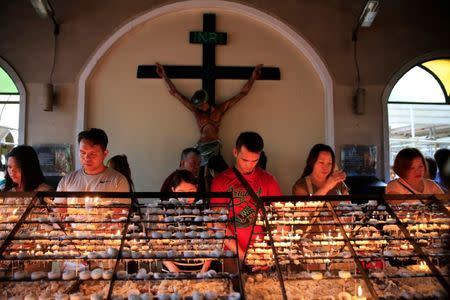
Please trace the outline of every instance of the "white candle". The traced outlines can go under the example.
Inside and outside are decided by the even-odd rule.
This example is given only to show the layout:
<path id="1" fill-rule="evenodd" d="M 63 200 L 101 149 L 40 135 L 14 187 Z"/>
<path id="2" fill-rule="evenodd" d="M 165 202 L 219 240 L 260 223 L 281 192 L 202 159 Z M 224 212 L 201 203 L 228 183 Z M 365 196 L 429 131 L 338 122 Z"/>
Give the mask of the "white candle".
<path id="1" fill-rule="evenodd" d="M 424 261 L 421 261 L 419 265 L 419 270 L 424 271 L 428 270 L 428 267 Z"/>
<path id="2" fill-rule="evenodd" d="M 357 296 L 353 297 L 354 300 L 366 300 L 367 298 L 362 296 L 362 287 L 359 285 L 357 289 Z"/>

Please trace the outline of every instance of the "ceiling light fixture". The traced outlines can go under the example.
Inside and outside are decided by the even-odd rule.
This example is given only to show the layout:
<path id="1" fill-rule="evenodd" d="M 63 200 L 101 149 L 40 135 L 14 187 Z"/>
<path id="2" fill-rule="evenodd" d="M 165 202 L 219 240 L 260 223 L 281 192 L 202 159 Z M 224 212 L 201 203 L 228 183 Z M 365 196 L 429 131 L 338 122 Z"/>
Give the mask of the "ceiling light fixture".
<path id="1" fill-rule="evenodd" d="M 361 28 L 362 27 L 370 27 L 372 24 L 378 12 L 378 6 L 379 4 L 377 0 L 368 0 L 366 4 L 363 11 L 362 12 L 359 20 Z"/>

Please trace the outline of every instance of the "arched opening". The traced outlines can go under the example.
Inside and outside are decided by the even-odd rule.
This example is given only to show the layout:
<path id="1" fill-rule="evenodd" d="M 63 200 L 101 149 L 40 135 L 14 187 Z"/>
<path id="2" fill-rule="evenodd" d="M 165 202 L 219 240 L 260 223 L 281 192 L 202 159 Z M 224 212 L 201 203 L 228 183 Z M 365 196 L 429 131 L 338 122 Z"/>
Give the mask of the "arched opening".
<path id="1" fill-rule="evenodd" d="M 411 147 L 418 148 L 426 156 L 432 157 L 436 150 L 440 148 L 450 148 L 450 57 L 442 57 L 444 58 L 429 59 L 415 64 L 402 74 L 401 78 L 396 82 L 391 91 L 387 100 L 388 132 L 389 144 L 388 142 L 389 166 L 392 166 L 394 158 L 399 151 L 406 147 Z"/>
<path id="2" fill-rule="evenodd" d="M 11 149 L 22 141 L 23 141 L 23 136 L 21 133 L 21 94 L 17 85 L 14 79 L 16 76 L 10 67 L 2 60 L 0 60 L 0 157 L 2 167 L 6 162 L 6 155 Z M 3 168 L 1 168 L 0 175 L 0 181 L 4 176 Z"/>
<path id="3" fill-rule="evenodd" d="M 327 144 L 334 146 L 334 128 L 333 95 L 333 82 L 331 76 L 324 63 L 320 57 L 307 41 L 289 27 L 275 18 L 265 13 L 258 10 L 242 4 L 232 2 L 217 0 L 212 0 L 207 2 L 199 1 L 186 1 L 167 5 L 148 12 L 130 21 L 125 24 L 105 41 L 92 56 L 87 63 L 81 73 L 78 82 L 78 92 L 77 115 L 76 128 L 77 132 L 85 129 L 86 123 L 86 82 L 100 60 L 119 39 L 141 24 L 169 13 L 177 12 L 195 8 L 218 8 L 236 11 L 253 19 L 259 20 L 263 23 L 268 25 L 293 44 L 310 62 L 319 76 L 323 86 L 325 102 L 325 139 Z"/>
<path id="4" fill-rule="evenodd" d="M 284 188 L 287 192 L 296 175 L 294 169 L 288 167 L 301 164 L 297 151 L 307 151 L 300 147 L 309 148 L 305 141 L 310 141 L 315 138 L 334 146 L 333 87 L 331 76 L 324 63 L 311 46 L 300 35 L 278 20 L 256 9 L 238 3 L 213 1 L 192 1 L 178 2 L 149 11 L 127 23 L 106 40 L 88 62 L 80 75 L 78 89 L 77 132 L 92 126 L 97 126 L 114 133 L 113 141 L 122 141 L 121 145 L 111 143 L 110 151 L 120 153 L 126 152 L 131 157 L 148 161 L 154 171 L 150 174 L 144 165 L 131 163 L 135 174 L 140 174 L 141 182 L 137 181 L 137 186 L 153 189 L 166 177 L 162 175 L 169 171 L 170 157 L 175 157 L 178 150 L 190 145 L 195 141 L 196 128 L 189 123 L 192 119 L 190 115 L 180 113 L 175 120 L 189 125 L 181 128 L 188 128 L 180 138 L 176 139 L 177 145 L 165 141 L 177 134 L 175 127 L 168 123 L 175 118 L 168 112 L 178 111 L 179 106 L 171 98 L 167 98 L 167 92 L 159 81 L 152 90 L 151 102 L 144 90 L 149 91 L 149 81 L 135 81 L 135 71 L 128 66 L 136 66 L 147 60 L 147 65 L 172 54 L 166 47 L 162 41 L 169 36 L 166 31 L 157 44 L 149 42 L 148 36 L 157 37 L 161 31 L 157 28 L 169 28 L 181 34 L 190 28 L 198 28 L 199 12 L 218 13 L 231 22 L 226 21 L 220 25 L 226 32 L 239 24 L 239 36 L 248 36 L 249 28 L 258 29 L 251 32 L 265 32 L 264 40 L 271 39 L 277 42 L 268 43 L 273 47 L 278 47 L 290 55 L 281 55 L 274 64 L 274 57 L 263 57 L 280 51 L 251 51 L 239 53 L 258 53 L 261 62 L 275 65 L 284 70 L 291 68 L 291 73 L 282 73 L 296 79 L 303 78 L 302 84 L 311 81 L 306 90 L 299 91 L 295 94 L 292 89 L 300 88 L 288 80 L 276 85 L 283 90 L 277 95 L 283 100 L 300 98 L 313 104 L 306 107 L 317 115 L 314 136 L 303 139 L 290 139 L 297 147 L 289 147 L 296 150 L 285 154 L 282 159 L 277 153 L 271 154 L 273 168 L 272 172 L 284 182 Z M 267 118 L 262 117 L 258 119 L 252 115 L 252 126 L 239 124 L 233 119 L 250 120 L 243 117 L 244 111 L 250 111 L 250 101 L 243 101 L 239 112 L 234 110 L 224 122 L 221 138 L 225 147 L 230 147 L 239 129 L 236 124 L 245 130 L 254 129 L 265 130 L 264 137 L 275 145 L 281 137 L 274 126 L 265 126 Z M 146 143 L 140 143 L 140 149 L 121 149 L 129 137 L 124 126 L 116 127 L 117 124 L 109 121 L 124 117 L 124 112 L 132 116 L 133 127 L 140 130 L 137 134 Z M 279 105 L 276 110 L 269 111 L 269 105 L 260 105 L 260 116 L 277 113 L 281 116 L 287 108 L 302 104 L 298 101 L 291 101 L 286 105 Z M 107 112 L 105 109 L 114 97 L 125 99 L 133 93 L 134 106 L 128 106 L 125 102 L 117 100 L 117 105 Z M 239 43 L 234 49 L 226 48 L 227 58 L 234 57 L 232 62 L 242 65 L 242 57 L 235 54 L 243 43 Z M 196 62 L 198 51 L 185 53 L 182 63 Z M 289 109 L 288 114 L 296 112 L 296 124 L 308 118 L 299 115 L 309 110 L 303 109 Z M 125 89 L 111 93 L 111 82 L 121 82 L 115 87 L 124 86 L 134 91 L 124 95 Z M 156 141 L 165 147 L 156 148 L 146 141 Z M 231 160 L 232 152 L 224 148 L 225 159 Z M 164 159 L 152 160 L 159 155 L 156 151 L 165 151 Z M 124 72 L 112 72 L 108 69 L 132 70 L 133 74 Z M 166 41 L 167 45 L 174 43 L 178 46 L 169 49 L 179 49 L 178 40 Z M 195 82 L 182 82 L 189 91 Z M 254 97 L 262 101 L 268 101 L 277 97 Z M 259 85 L 263 87 L 253 91 L 262 93 L 269 85 Z M 154 107 L 162 108 L 161 113 L 153 115 Z M 291 135 L 296 137 L 304 134 L 300 129 Z M 281 119 L 275 126 L 284 126 L 286 119 Z M 293 60 L 304 68 L 293 68 Z M 165 60 L 173 63 L 173 55 Z M 146 158 L 139 158 L 142 152 L 147 154 Z M 283 65 L 288 56 L 293 59 Z M 283 97 L 287 93 L 292 93 L 293 97 Z M 161 132 L 161 124 L 168 124 Z M 289 130 L 295 130 L 295 126 L 289 126 Z M 256 47 L 256 42 L 248 47 Z M 152 106 L 144 110 L 150 102 Z M 133 55 L 128 55 L 133 48 Z M 186 51 L 196 48 L 188 47 Z M 107 82 L 109 87 L 102 85 Z M 121 104 L 126 106 L 118 109 Z M 301 72 L 308 72 L 307 76 Z M 227 50 L 233 50 L 232 54 Z"/>

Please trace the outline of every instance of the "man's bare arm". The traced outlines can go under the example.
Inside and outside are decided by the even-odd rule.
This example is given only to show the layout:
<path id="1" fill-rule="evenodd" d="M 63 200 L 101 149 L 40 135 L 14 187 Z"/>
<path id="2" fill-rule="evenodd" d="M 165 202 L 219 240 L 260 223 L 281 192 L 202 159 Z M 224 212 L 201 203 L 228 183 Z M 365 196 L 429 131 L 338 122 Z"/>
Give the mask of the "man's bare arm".
<path id="1" fill-rule="evenodd" d="M 238 252 L 240 261 L 242 262 L 244 260 L 245 252 L 234 239 L 225 239 L 224 241 L 224 245 L 229 249 L 235 253 L 236 253 L 236 249 Z M 235 235 L 234 234 L 231 230 L 230 230 L 226 224 L 222 223 L 211 223 L 207 225 L 211 228 L 213 227 L 218 228 L 220 228 L 225 230 L 225 235 L 226 237 Z M 214 208 L 212 209 L 218 212 L 220 208 Z"/>
<path id="2" fill-rule="evenodd" d="M 164 68 L 161 64 L 157 63 L 156 64 L 156 72 L 165 82 L 168 88 L 170 94 L 176 98 L 186 107 L 190 110 L 194 112 L 195 112 L 195 108 L 194 106 L 189 99 L 178 91 L 172 81 L 168 78 Z"/>
<path id="3" fill-rule="evenodd" d="M 260 77 L 261 73 L 261 69 L 263 66 L 263 64 L 258 64 L 255 68 L 250 79 L 248 80 L 241 90 L 240 93 L 228 100 L 222 103 L 218 108 L 222 113 L 224 113 L 228 110 L 234 105 L 247 95 L 253 86 L 254 82 Z"/>

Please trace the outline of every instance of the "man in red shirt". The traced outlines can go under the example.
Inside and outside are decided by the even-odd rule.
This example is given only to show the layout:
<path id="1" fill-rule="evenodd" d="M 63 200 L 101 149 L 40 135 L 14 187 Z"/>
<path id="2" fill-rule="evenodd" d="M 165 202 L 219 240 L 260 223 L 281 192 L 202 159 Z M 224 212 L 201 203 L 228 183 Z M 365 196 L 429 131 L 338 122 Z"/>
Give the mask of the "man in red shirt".
<path id="1" fill-rule="evenodd" d="M 257 166 L 264 144 L 262 137 L 257 132 L 242 132 L 238 138 L 233 153 L 236 159 L 235 167 L 243 176 L 248 182 L 258 196 L 276 196 L 281 195 L 280 188 L 275 178 L 270 174 Z M 239 259 L 243 260 L 249 243 L 252 227 L 257 216 L 257 204 L 246 189 L 241 183 L 231 168 L 223 172 L 213 179 L 211 190 L 213 192 L 232 192 L 233 196 L 234 206 L 236 215 L 234 215 L 232 210 L 229 211 L 229 219 L 236 221 Z M 218 198 L 212 198 L 210 204 L 228 204 L 230 199 Z M 236 245 L 235 240 L 225 240 L 226 247 L 232 251 L 236 251 Z M 227 228 L 227 235 L 234 234 L 234 229 L 233 222 L 230 222 Z M 255 225 L 254 232 L 261 232 L 262 228 Z"/>

